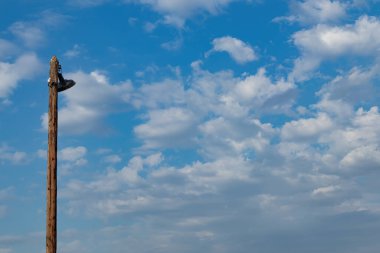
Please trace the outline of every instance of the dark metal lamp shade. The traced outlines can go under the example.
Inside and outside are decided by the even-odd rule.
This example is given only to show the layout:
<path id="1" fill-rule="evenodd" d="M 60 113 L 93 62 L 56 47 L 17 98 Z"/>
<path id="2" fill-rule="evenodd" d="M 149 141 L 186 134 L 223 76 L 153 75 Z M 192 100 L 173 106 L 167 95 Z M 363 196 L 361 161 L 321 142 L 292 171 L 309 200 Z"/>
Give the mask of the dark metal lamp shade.
<path id="1" fill-rule="evenodd" d="M 72 87 L 76 84 L 76 82 L 72 80 L 64 79 L 61 73 L 58 73 L 59 80 L 58 87 L 57 85 L 58 92 L 60 92 L 68 89 Z"/>

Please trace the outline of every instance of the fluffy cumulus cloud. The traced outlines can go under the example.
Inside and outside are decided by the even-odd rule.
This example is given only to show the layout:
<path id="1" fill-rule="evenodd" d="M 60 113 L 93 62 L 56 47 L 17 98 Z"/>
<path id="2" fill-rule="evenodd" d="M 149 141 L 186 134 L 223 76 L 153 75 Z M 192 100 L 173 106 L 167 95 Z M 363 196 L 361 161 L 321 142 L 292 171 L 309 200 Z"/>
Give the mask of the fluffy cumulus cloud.
<path id="1" fill-rule="evenodd" d="M 380 65 L 376 64 L 369 68 L 363 68 L 355 67 L 350 70 L 346 73 L 341 74 L 336 77 L 325 85 L 318 93 L 318 95 L 327 100 L 338 100 L 343 101 L 350 104 L 354 104 L 359 103 L 362 101 L 373 101 L 377 96 L 377 89 L 375 84 L 379 79 L 379 66 Z"/>
<path id="2" fill-rule="evenodd" d="M 333 128 L 333 122 L 327 114 L 321 113 L 317 117 L 308 119 L 302 119 L 294 121 L 288 122 L 285 124 L 281 130 L 281 136 L 284 140 L 299 139 L 308 139 L 314 137 L 318 137 L 324 132 L 329 130 Z"/>
<path id="3" fill-rule="evenodd" d="M 88 162 L 86 158 L 87 153 L 88 151 L 86 147 L 82 146 L 78 146 L 76 147 L 66 147 L 59 150 L 57 155 L 59 164 L 58 163 L 59 171 L 60 175 L 69 175 L 75 169 L 85 166 Z M 37 156 L 42 159 L 46 160 L 47 158 L 47 151 L 45 150 L 39 149 L 37 152 Z"/>
<path id="4" fill-rule="evenodd" d="M 304 80 L 310 78 L 310 71 L 316 69 L 323 60 L 335 58 L 348 55 L 353 56 L 371 56 L 380 49 L 380 36 L 378 32 L 380 25 L 380 21 L 375 17 L 363 16 L 358 18 L 354 24 L 341 26 L 318 25 L 310 29 L 304 30 L 297 32 L 292 36 L 294 44 L 300 49 L 302 56 L 295 61 L 295 66 L 292 75 L 295 78 L 299 80 Z"/>
<path id="5" fill-rule="evenodd" d="M 231 156 L 231 152 L 220 153 L 204 162 L 196 161 L 188 165 L 175 167 L 167 164 L 161 153 L 145 156 L 134 156 L 126 166 L 111 170 L 88 181 L 73 180 L 67 184 L 61 193 L 66 206 L 65 211 L 72 215 L 80 215 L 84 213 L 91 217 L 101 217 L 120 216 L 137 221 L 133 227 L 123 223 L 112 229 L 112 236 L 119 234 L 134 250 L 149 251 L 150 244 L 140 245 L 138 234 L 142 234 L 156 245 L 161 245 L 158 252 L 175 252 L 190 245 L 189 252 L 196 252 L 202 249 L 212 252 L 218 252 L 222 249 L 228 252 L 245 252 L 246 248 L 252 246 L 249 240 L 239 240 L 244 236 L 255 239 L 255 245 L 262 247 L 274 238 L 278 238 L 280 230 L 286 231 L 287 241 L 271 248 L 268 252 L 275 252 L 285 245 L 296 252 L 303 252 L 312 245 L 320 250 L 327 250 L 335 243 L 328 239 L 339 230 L 339 236 L 348 243 L 340 246 L 336 252 L 341 252 L 351 247 L 358 248 L 364 241 L 347 241 L 348 232 L 340 226 L 348 219 L 361 229 L 369 229 L 375 231 L 375 226 L 369 226 L 368 218 L 377 213 L 379 209 L 378 201 L 369 197 L 372 193 L 370 189 L 365 187 L 365 182 L 351 180 L 358 175 L 363 176 L 379 173 L 379 149 L 377 144 L 380 137 L 380 133 L 374 126 L 378 124 L 379 114 L 377 107 L 369 110 L 359 109 L 349 120 L 347 126 L 321 113 L 307 120 L 301 119 L 284 126 L 280 131 L 276 131 L 267 126 L 252 123 L 242 130 L 226 125 L 232 123 L 219 119 L 211 120 L 201 127 L 203 132 L 209 134 L 207 141 L 214 142 L 214 135 L 221 139 L 239 142 L 243 138 L 255 138 L 260 131 L 263 139 L 272 140 L 278 137 L 283 138 L 280 142 L 254 147 L 261 141 L 257 140 L 252 141 L 253 146 L 238 151 Z M 315 240 L 304 246 L 292 246 L 307 229 Z M 247 158 L 246 153 L 248 149 L 254 150 L 255 155 Z M 164 236 L 157 237 L 157 225 Z M 217 151 L 219 144 L 209 148 Z M 103 247 L 103 243 L 95 242 Z M 300 215 L 306 219 L 299 219 Z M 335 231 L 332 235 L 331 228 Z"/>
<path id="6" fill-rule="evenodd" d="M 63 133 L 74 134 L 81 134 L 93 131 L 98 131 L 106 129 L 101 123 L 103 118 L 110 113 L 119 111 L 121 106 L 125 105 L 129 98 L 132 87 L 129 81 L 114 85 L 109 83 L 107 76 L 97 71 L 86 73 L 80 71 L 73 73 L 69 73 L 64 77 L 75 80 L 77 84 L 71 89 L 64 92 L 63 97 L 64 104 L 63 108 L 59 110 L 60 119 L 60 126 L 59 130 Z M 43 128 L 47 130 L 48 122 L 48 116 L 46 112 L 41 118 Z"/>
<path id="7" fill-rule="evenodd" d="M 28 53 L 20 56 L 13 62 L 0 62 L 0 99 L 5 99 L 9 97 L 14 89 L 15 89 L 22 80 L 30 80 L 34 78 L 36 74 L 40 72 L 42 68 L 40 61 L 37 56 L 33 53 Z"/>
<path id="8" fill-rule="evenodd" d="M 340 162 L 341 167 L 345 169 L 354 170 L 379 170 L 380 166 L 380 150 L 378 145 L 371 145 L 367 146 L 358 146 L 360 147 L 354 149 L 344 156 L 343 158 Z"/>
<path id="9" fill-rule="evenodd" d="M 279 17 L 274 20 L 279 21 L 299 22 L 305 24 L 314 24 L 334 22 L 339 20 L 346 16 L 346 10 L 349 4 L 343 1 L 335 0 L 321 0 L 317 1 L 311 0 L 304 0 L 302 1 L 295 1 L 291 2 L 290 6 L 292 13 L 292 15 L 284 17 Z"/>
<path id="10" fill-rule="evenodd" d="M 214 155 L 208 147 L 211 146 L 215 147 L 219 145 L 221 152 L 224 148 L 224 153 L 235 150 L 244 150 L 254 147 L 258 148 L 265 143 L 263 136 L 272 132 L 271 127 L 262 123 L 252 115 L 256 114 L 289 112 L 294 100 L 295 90 L 295 85 L 280 78 L 274 81 L 267 76 L 264 69 L 260 69 L 255 75 L 236 77 L 230 72 L 223 71 L 214 73 L 195 68 L 190 78 L 189 89 L 181 81 L 169 80 L 159 83 L 153 83 L 149 85 L 144 85 L 134 93 L 131 100 L 133 105 L 144 112 L 143 122 L 135 127 L 134 131 L 137 137 L 142 140 L 144 149 L 164 147 L 195 147 L 201 143 L 203 153 L 208 156 Z M 245 134 L 250 130 L 257 135 L 250 139 L 245 139 Z M 141 98 L 149 98 L 148 103 L 142 103 Z M 230 141 L 224 138 L 231 135 Z M 214 136 L 213 142 L 210 136 Z"/>
<path id="11" fill-rule="evenodd" d="M 248 105 L 251 107 L 256 107 L 262 110 L 273 110 L 286 111 L 286 107 L 288 107 L 291 103 L 295 86 L 293 83 L 280 79 L 274 82 L 267 76 L 264 68 L 260 68 L 256 74 L 257 75 L 251 75 L 246 77 L 242 80 L 238 82 L 234 88 L 233 93 L 234 99 L 242 104 Z"/>
<path id="12" fill-rule="evenodd" d="M 81 162 L 83 158 L 86 154 L 87 153 L 87 149 L 86 148 L 82 146 L 77 146 L 79 147 L 68 147 L 61 150 L 60 150 L 58 154 L 59 158 L 63 160 L 64 161 L 77 162 Z"/>
<path id="13" fill-rule="evenodd" d="M 301 119 L 289 122 L 284 125 L 281 130 L 281 137 L 282 141 L 279 145 L 279 150 L 281 154 L 289 159 L 293 159 L 299 156 L 306 160 L 313 161 L 320 169 L 329 171 L 338 175 L 361 175 L 376 172 L 379 163 L 378 154 L 378 142 L 380 138 L 380 133 L 375 126 L 380 120 L 378 107 L 373 107 L 368 110 L 361 108 L 349 114 L 345 114 L 342 118 L 337 116 L 329 111 L 319 113 L 313 117 L 306 119 Z M 323 106 L 320 110 L 324 111 Z"/>
<path id="14" fill-rule="evenodd" d="M 227 52 L 237 63 L 242 64 L 249 62 L 250 62 L 257 59 L 257 57 L 252 47 L 240 40 L 229 36 L 228 36 L 217 38 L 212 41 L 213 49 L 206 54 L 207 55 L 208 55 L 213 52 Z"/>

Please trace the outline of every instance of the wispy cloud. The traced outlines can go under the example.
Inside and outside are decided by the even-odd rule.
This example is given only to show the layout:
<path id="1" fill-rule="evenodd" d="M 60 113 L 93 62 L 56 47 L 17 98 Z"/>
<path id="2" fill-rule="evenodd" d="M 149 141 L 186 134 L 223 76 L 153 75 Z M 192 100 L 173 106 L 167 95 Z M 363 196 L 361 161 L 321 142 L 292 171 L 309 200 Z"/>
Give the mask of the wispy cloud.
<path id="1" fill-rule="evenodd" d="M 17 37 L 23 42 L 26 47 L 31 48 L 35 48 L 40 47 L 45 42 L 46 38 L 46 31 L 55 28 L 65 23 L 70 17 L 51 11 L 47 10 L 42 12 L 36 18 L 28 20 L 24 20 L 18 21 L 14 23 L 8 28 L 11 33 Z"/>
<path id="2" fill-rule="evenodd" d="M 13 164 L 20 164 L 24 163 L 28 160 L 27 153 L 20 151 L 15 151 L 14 148 L 7 146 L 9 145 L 2 144 L 0 147 L 0 163 L 7 162 L 9 162 Z"/>
<path id="3" fill-rule="evenodd" d="M 80 45 L 76 44 L 71 48 L 72 49 L 67 50 L 64 54 L 65 57 L 69 58 L 73 58 L 78 57 L 81 53 L 82 49 Z"/>
<path id="4" fill-rule="evenodd" d="M 146 5 L 150 6 L 153 10 L 163 15 L 162 23 L 175 26 L 179 28 L 183 28 L 187 20 L 191 18 L 200 14 L 207 14 L 216 15 L 222 12 L 222 10 L 230 4 L 240 0 L 195 0 L 191 1 L 181 0 L 174 0 L 170 1 L 160 0 L 124 0 L 124 2 L 128 4 L 130 3 Z"/>

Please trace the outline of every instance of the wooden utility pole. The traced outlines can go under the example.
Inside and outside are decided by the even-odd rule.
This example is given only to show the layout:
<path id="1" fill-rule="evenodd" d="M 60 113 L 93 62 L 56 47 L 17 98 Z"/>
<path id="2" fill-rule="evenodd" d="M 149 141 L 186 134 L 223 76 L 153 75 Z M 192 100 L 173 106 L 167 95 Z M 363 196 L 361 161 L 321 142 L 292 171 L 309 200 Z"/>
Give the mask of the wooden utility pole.
<path id="1" fill-rule="evenodd" d="M 59 68 L 59 63 L 57 57 L 53 56 L 50 62 L 50 71 L 48 84 L 49 86 L 49 101 L 48 124 L 48 146 L 47 169 L 47 205 L 46 228 L 46 253 L 56 253 L 57 247 L 57 146 L 58 114 L 58 88 L 59 80 L 58 76 Z"/>

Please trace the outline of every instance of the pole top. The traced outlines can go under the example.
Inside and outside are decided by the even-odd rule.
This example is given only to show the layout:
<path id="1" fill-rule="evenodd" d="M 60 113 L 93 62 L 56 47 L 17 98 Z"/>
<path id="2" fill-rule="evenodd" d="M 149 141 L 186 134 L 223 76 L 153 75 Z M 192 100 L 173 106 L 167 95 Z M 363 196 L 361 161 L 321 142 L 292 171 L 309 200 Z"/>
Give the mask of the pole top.
<path id="1" fill-rule="evenodd" d="M 58 62 L 58 60 L 56 56 L 55 55 L 53 56 L 52 57 L 50 62 Z"/>
<path id="2" fill-rule="evenodd" d="M 50 66 L 49 77 L 48 83 L 49 87 L 51 87 L 55 84 L 56 85 L 58 85 L 59 80 L 58 79 L 59 63 L 57 58 L 55 55 L 51 58 L 50 62 Z"/>

